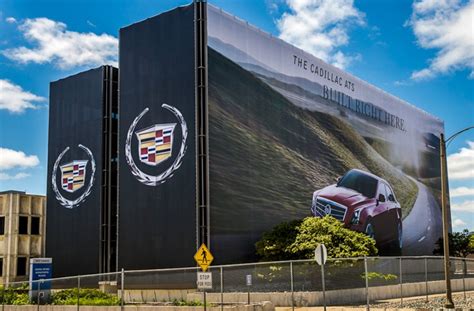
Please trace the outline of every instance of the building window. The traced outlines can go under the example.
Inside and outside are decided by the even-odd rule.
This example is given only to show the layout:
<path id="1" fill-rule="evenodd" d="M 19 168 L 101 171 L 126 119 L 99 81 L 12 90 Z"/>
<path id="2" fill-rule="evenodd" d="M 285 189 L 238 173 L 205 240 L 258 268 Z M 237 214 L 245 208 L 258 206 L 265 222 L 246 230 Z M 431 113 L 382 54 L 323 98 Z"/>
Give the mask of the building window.
<path id="1" fill-rule="evenodd" d="M 40 233 L 40 217 L 31 217 L 31 225 L 30 234 L 33 235 L 39 235 Z"/>
<path id="2" fill-rule="evenodd" d="M 26 275 L 26 271 L 27 259 L 26 257 L 18 257 L 17 260 L 17 271 L 16 275 L 19 276 L 24 276 Z"/>
<path id="3" fill-rule="evenodd" d="M 19 224 L 18 233 L 21 234 L 28 234 L 28 217 L 26 216 L 19 216 Z"/>
<path id="4" fill-rule="evenodd" d="M 3 258 L 0 257 L 0 277 L 3 277 Z"/>
<path id="5" fill-rule="evenodd" d="M 5 233 L 5 216 L 0 216 L 0 235 L 4 235 Z"/>

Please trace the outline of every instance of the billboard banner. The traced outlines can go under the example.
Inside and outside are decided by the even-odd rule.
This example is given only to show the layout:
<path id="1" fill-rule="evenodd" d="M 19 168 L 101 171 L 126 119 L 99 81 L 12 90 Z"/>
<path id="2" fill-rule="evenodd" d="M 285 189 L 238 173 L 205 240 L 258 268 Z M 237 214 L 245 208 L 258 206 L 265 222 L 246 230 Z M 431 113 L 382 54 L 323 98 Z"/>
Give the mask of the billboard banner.
<path id="1" fill-rule="evenodd" d="M 211 204 L 211 245 L 217 261 L 224 262 L 255 259 L 254 243 L 260 238 L 262 233 L 279 223 L 312 215 L 316 217 L 331 215 L 353 230 L 365 232 L 375 238 L 382 254 L 401 253 L 405 255 L 431 254 L 441 233 L 439 150 L 439 135 L 443 130 L 443 122 L 421 110 L 337 68 L 214 7 L 208 5 L 208 40 L 210 196 Z"/>
<path id="2" fill-rule="evenodd" d="M 103 99 L 103 66 L 51 83 L 50 88 L 48 162 L 47 197 L 46 255 L 54 259 L 55 265 L 54 276 L 95 273 L 99 272 L 100 225 L 102 153 L 103 149 L 102 141 Z M 84 254 L 87 254 L 87 260 L 84 260 Z"/>
<path id="3" fill-rule="evenodd" d="M 189 266 L 193 264 L 192 257 L 196 249 L 196 150 L 195 109 L 194 11 L 192 5 L 173 10 L 131 25 L 120 30 L 120 91 L 119 182 L 120 186 L 119 197 L 119 266 L 128 269 L 139 269 L 161 267 Z"/>

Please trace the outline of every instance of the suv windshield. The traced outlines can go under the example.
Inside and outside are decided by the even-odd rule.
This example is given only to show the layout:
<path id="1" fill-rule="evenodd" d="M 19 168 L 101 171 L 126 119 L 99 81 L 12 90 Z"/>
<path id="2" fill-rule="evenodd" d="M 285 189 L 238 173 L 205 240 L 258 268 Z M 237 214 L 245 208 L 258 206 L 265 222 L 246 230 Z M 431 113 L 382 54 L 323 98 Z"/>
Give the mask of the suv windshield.
<path id="1" fill-rule="evenodd" d="M 337 185 L 339 187 L 343 187 L 351 189 L 356 191 L 360 193 L 368 198 L 372 198 L 375 197 L 377 186 L 377 179 L 376 179 L 361 172 L 357 171 L 350 171 L 341 179 Z"/>

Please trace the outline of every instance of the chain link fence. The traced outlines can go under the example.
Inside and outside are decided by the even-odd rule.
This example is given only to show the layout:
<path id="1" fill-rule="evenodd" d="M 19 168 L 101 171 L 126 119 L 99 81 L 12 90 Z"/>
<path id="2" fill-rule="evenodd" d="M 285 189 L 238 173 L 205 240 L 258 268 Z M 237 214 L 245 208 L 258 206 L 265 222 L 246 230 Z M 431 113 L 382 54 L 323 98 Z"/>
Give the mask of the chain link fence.
<path id="1" fill-rule="evenodd" d="M 10 304 L 35 304 L 39 309 L 45 305 L 52 304 L 76 305 L 78 309 L 86 305 L 110 305 L 122 310 L 128 305 L 187 305 L 202 306 L 205 299 L 205 305 L 220 306 L 223 310 L 226 305 L 257 303 L 270 300 L 275 306 L 298 308 L 302 307 L 331 305 L 365 305 L 369 306 L 384 300 L 398 299 L 400 308 L 404 306 L 404 299 L 411 297 L 424 297 L 428 302 L 434 294 L 442 294 L 445 289 L 443 257 L 423 256 L 425 257 L 371 257 L 336 259 L 328 259 L 323 269 L 315 260 L 302 260 L 211 266 L 208 270 L 212 275 L 212 288 L 201 290 L 196 286 L 197 274 L 201 270 L 197 267 L 164 269 L 123 271 L 112 273 L 58 278 L 35 281 L 32 286 L 29 282 L 14 282 L 3 286 L 0 294 L 3 310 Z M 463 293 L 465 298 L 468 291 L 474 290 L 474 259 L 450 258 L 450 273 L 453 291 Z"/>

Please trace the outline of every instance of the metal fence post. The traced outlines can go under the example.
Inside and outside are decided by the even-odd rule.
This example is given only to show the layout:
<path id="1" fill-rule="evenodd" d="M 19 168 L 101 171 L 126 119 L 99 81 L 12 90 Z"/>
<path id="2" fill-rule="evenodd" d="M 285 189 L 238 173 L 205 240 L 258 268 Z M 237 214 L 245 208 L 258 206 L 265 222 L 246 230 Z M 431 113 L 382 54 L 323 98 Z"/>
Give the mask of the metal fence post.
<path id="1" fill-rule="evenodd" d="M 325 266 L 324 262 L 321 262 L 321 279 L 322 283 L 323 297 L 324 311 L 326 311 L 326 305 L 325 288 L 325 279 L 324 266 Z"/>
<path id="2" fill-rule="evenodd" d="M 77 310 L 81 309 L 80 308 L 80 276 L 78 276 L 77 283 Z"/>
<path id="3" fill-rule="evenodd" d="M 368 257 L 364 256 L 364 263 L 365 277 L 366 295 L 366 309 L 369 310 L 370 308 L 369 291 L 368 271 L 368 265 L 367 258 Z"/>
<path id="4" fill-rule="evenodd" d="M 124 283 L 125 279 L 124 268 L 122 268 L 121 271 L 121 310 L 124 310 L 124 296 L 125 298 L 124 291 Z"/>
<path id="5" fill-rule="evenodd" d="M 39 311 L 40 307 L 40 298 L 41 284 L 41 280 L 38 281 L 37 296 L 37 310 Z"/>
<path id="6" fill-rule="evenodd" d="M 400 257 L 399 260 L 399 269 L 400 285 L 400 293 L 401 305 L 399 306 L 403 307 L 403 289 L 402 284 L 403 286 L 402 269 L 402 257 Z"/>
<path id="7" fill-rule="evenodd" d="M 429 293 L 428 292 L 428 260 L 425 256 L 424 260 L 425 272 L 425 287 L 426 297 L 426 301 L 427 303 L 429 299 L 428 298 Z"/>
<path id="8" fill-rule="evenodd" d="M 463 287 L 464 297 L 464 301 L 466 301 L 467 297 L 466 299 L 466 294 L 465 279 L 467 267 L 466 266 L 466 259 L 464 259 L 462 260 L 463 264 Z"/>
<path id="9" fill-rule="evenodd" d="M 223 311 L 224 307 L 223 290 L 223 268 L 224 267 L 220 266 L 220 287 L 221 309 Z"/>
<path id="10" fill-rule="evenodd" d="M 290 261 L 290 281 L 291 295 L 291 299 L 292 311 L 294 311 L 295 306 L 294 305 L 294 282 L 293 267 L 293 263 L 294 262 Z"/>

